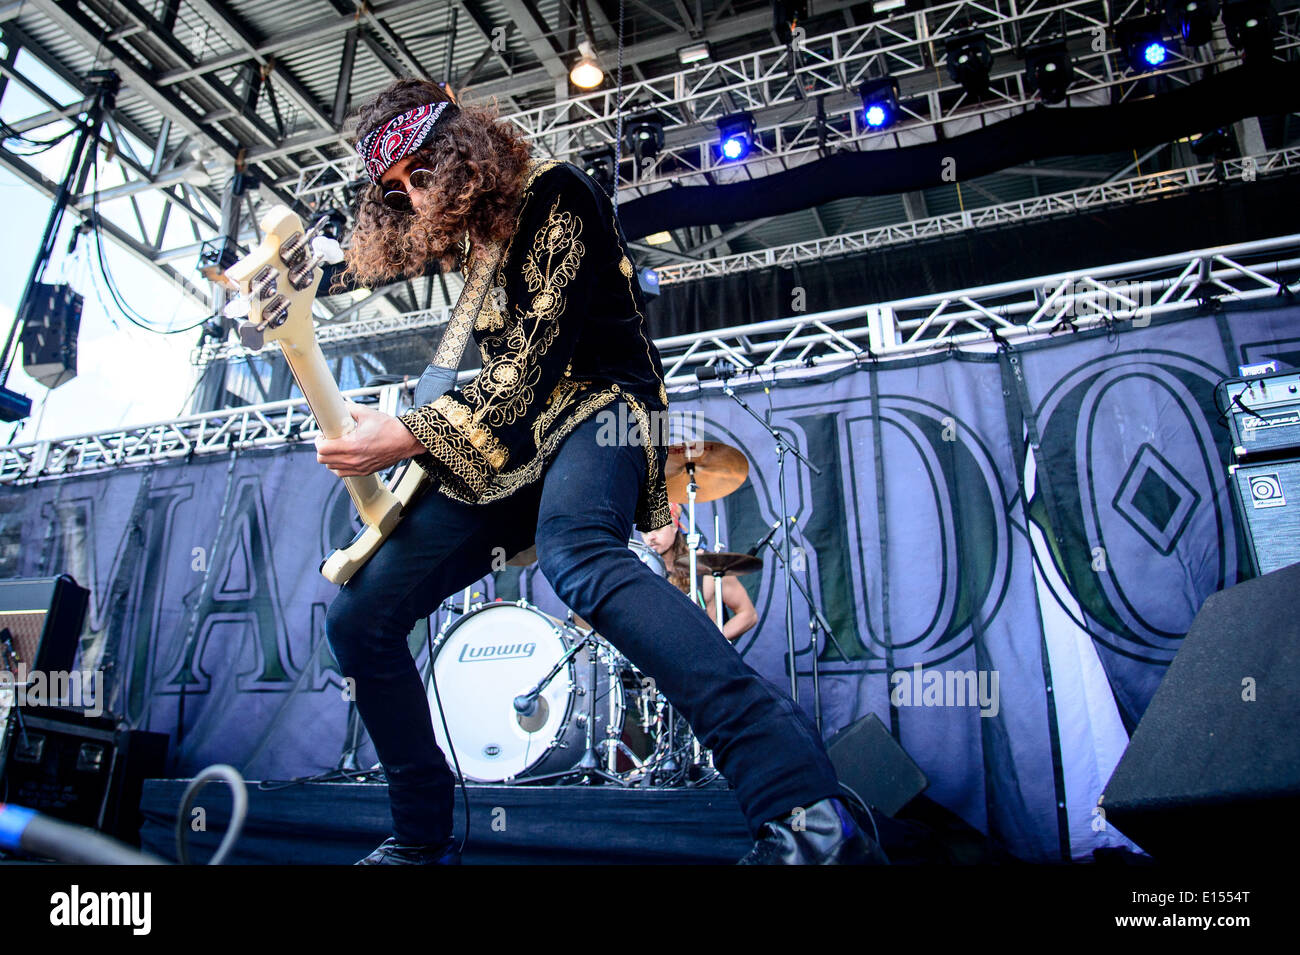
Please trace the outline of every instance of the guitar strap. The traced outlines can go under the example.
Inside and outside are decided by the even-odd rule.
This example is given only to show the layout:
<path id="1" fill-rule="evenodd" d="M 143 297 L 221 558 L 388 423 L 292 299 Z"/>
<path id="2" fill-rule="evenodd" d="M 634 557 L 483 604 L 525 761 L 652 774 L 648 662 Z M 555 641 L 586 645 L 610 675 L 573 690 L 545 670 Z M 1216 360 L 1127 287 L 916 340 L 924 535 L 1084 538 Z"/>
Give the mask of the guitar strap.
<path id="1" fill-rule="evenodd" d="M 439 368 L 452 370 L 453 375 L 458 368 L 474 324 L 495 278 L 503 256 L 505 243 L 498 240 L 473 253 L 465 283 L 455 305 L 450 319 L 431 363 Z M 532 160 L 524 187 L 525 191 L 540 173 L 556 164 L 554 160 Z"/>
<path id="2" fill-rule="evenodd" d="M 452 370 L 458 369 L 476 318 L 491 287 L 500 264 L 505 246 L 503 242 L 498 241 L 488 244 L 472 256 L 465 283 L 457 300 L 446 328 L 432 360 L 433 365 Z"/>

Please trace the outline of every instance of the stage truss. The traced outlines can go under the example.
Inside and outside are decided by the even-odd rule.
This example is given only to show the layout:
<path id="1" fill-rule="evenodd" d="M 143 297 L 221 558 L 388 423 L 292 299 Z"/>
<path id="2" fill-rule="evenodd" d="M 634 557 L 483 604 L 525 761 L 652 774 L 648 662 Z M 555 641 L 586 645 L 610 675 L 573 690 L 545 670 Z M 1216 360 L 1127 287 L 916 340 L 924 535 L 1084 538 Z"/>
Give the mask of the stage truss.
<path id="1" fill-rule="evenodd" d="M 619 168 L 619 188 L 634 198 L 673 184 L 709 184 L 742 181 L 786 170 L 837 149 L 888 149 L 945 139 L 1023 112 L 1039 103 L 1035 90 L 1028 89 L 1018 47 L 1057 34 L 1066 40 L 1075 72 L 1062 107 L 1106 104 L 1147 95 L 1161 79 L 1176 88 L 1241 62 L 1220 29 L 1209 45 L 1172 51 L 1167 67 L 1137 74 L 1114 42 L 1109 23 L 1142 11 L 1139 0 L 1115 4 L 1088 0 L 1045 2 L 1009 0 L 958 0 L 814 36 L 798 34 L 789 46 L 772 46 L 743 55 L 625 84 L 621 92 L 604 90 L 505 115 L 547 156 L 567 159 L 592 146 L 614 145 L 618 116 L 653 116 L 663 123 L 665 146 L 655 157 L 625 157 Z M 977 25 L 988 40 L 995 59 L 988 96 L 978 101 L 967 95 L 947 72 L 943 40 L 968 22 Z M 862 122 L 858 85 L 888 72 L 900 80 L 902 125 L 875 131 Z M 338 160 L 305 165 L 298 177 L 277 184 L 299 196 L 313 195 L 357 178 L 359 165 L 350 154 Z M 760 141 L 748 160 L 728 162 L 717 151 L 716 119 L 741 110 L 753 113 Z M 1280 11 L 1277 54 L 1288 59 L 1300 44 L 1299 7 Z"/>
<path id="2" fill-rule="evenodd" d="M 817 0 L 790 44 L 776 43 L 769 6 L 750 3 L 683 4 L 680 0 L 638 0 L 627 7 L 636 35 L 623 52 L 628 71 L 623 86 L 574 96 L 564 81 L 574 28 L 571 5 L 550 0 L 386 0 L 286 0 L 272 8 L 241 0 L 28 0 L 0 5 L 1 83 L 21 87 L 38 105 L 30 114 L 5 116 L 14 132 L 44 140 L 77 125 L 85 107 L 84 78 L 90 68 L 114 68 L 123 80 L 119 103 L 99 142 L 104 181 L 78 188 L 71 205 L 84 220 L 96 210 L 104 232 L 194 300 L 215 310 L 221 303 L 192 271 L 201 243 L 226 234 L 245 246 L 257 240 L 257 219 L 271 203 L 297 200 L 313 208 L 346 207 L 359 170 L 341 128 L 349 108 L 399 74 L 442 76 L 482 97 L 498 97 L 503 113 L 530 136 L 539 154 L 573 159 L 584 148 L 614 143 L 618 115 L 653 114 L 664 123 L 665 143 L 658 156 L 638 159 L 625 153 L 618 177 L 625 201 L 681 183 L 728 182 L 778 172 L 838 149 L 890 149 L 953 136 L 1034 107 L 1017 50 L 1025 44 L 1063 31 L 1075 66 L 1067 103 L 1075 106 L 1128 99 L 1190 82 L 1240 61 L 1218 23 L 1207 45 L 1174 49 L 1165 68 L 1134 75 L 1108 26 L 1140 11 L 1141 0 L 951 0 L 875 16 L 849 0 Z M 859 233 L 827 228 L 820 212 L 810 217 L 786 216 L 760 240 L 750 224 L 656 250 L 649 263 L 667 258 L 686 266 L 742 235 L 780 250 L 811 238 L 850 248 Z M 944 39 L 970 26 L 986 35 L 995 57 L 990 94 L 976 103 L 947 75 Z M 905 122 L 881 133 L 862 128 L 855 86 L 887 71 L 900 78 Z M 322 300 L 317 314 L 342 322 L 383 314 L 395 321 L 428 291 L 399 283 L 378 290 L 362 315 L 352 300 Z M 714 147 L 716 118 L 741 109 L 754 113 L 762 142 L 747 162 L 722 164 Z M 34 188 L 53 196 L 58 177 L 20 150 L 3 149 L 0 162 Z M 1277 57 L 1294 60 L 1300 47 L 1300 3 L 1278 0 Z M 676 61 L 676 50 L 701 39 L 750 49 L 684 68 Z M 606 60 L 614 50 L 610 5 L 592 0 L 593 25 Z M 930 220 L 910 211 L 903 227 L 867 215 L 872 230 L 915 232 Z M 257 177 L 256 187 L 232 195 L 235 167 Z M 1009 172 L 1036 183 L 1055 170 L 1026 166 Z M 53 93 L 52 74 L 73 92 Z M 1123 178 L 1129 171 L 1114 168 L 1097 177 Z M 973 213 L 981 201 L 968 194 L 963 207 Z"/>
<path id="3" fill-rule="evenodd" d="M 740 368 L 740 381 L 763 379 L 958 349 L 988 349 L 1003 341 L 1020 342 L 1083 329 L 1126 323 L 1145 325 L 1155 316 L 1231 302 L 1240 303 L 1289 296 L 1287 286 L 1300 272 L 1299 233 L 1277 238 L 1031 278 L 1023 280 L 804 315 L 657 340 L 670 389 L 693 388 L 696 370 L 724 359 Z M 210 412 L 126 428 L 0 447 L 0 484 L 21 485 L 35 480 L 285 445 L 314 439 L 319 432 L 305 401 L 300 398 Z M 349 398 L 375 398 L 380 409 L 395 414 L 403 392 L 415 385 L 412 381 L 345 392 Z"/>

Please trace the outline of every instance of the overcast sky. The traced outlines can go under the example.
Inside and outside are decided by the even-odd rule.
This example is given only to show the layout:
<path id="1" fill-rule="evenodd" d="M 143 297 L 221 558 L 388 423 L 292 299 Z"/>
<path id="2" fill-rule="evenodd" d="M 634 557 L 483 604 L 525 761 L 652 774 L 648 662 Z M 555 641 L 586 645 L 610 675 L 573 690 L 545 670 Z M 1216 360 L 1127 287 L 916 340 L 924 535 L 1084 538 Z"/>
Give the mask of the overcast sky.
<path id="1" fill-rule="evenodd" d="M 43 280 L 48 283 L 68 282 L 85 297 L 78 346 L 77 377 L 51 391 L 24 373 L 21 354 L 14 362 L 5 386 L 33 399 L 32 416 L 24 423 L 0 423 L 0 440 L 18 443 L 172 419 L 180 413 L 198 372 L 188 358 L 198 336 L 198 329 L 171 335 L 156 334 L 134 325 L 115 308 L 96 269 L 91 268 L 93 244 L 83 236 L 79 252 L 70 260 L 65 259 L 68 230 L 80 221 L 74 214 L 64 214 L 64 230 Z M 0 342 L 8 334 L 51 209 L 51 200 L 0 167 L 0 322 Z M 183 327 L 206 318 L 207 311 L 108 239 L 105 248 L 109 269 L 124 299 L 137 312 L 159 327 Z M 0 116 L 10 121 L 39 112 L 41 104 L 11 80 L 0 104 Z M 70 139 L 44 154 L 29 158 L 50 180 L 60 181 L 66 170 Z M 48 89 L 65 103 L 75 100 L 75 95 L 51 76 Z M 167 239 L 178 244 L 185 242 L 183 221 L 173 221 Z M 47 139 L 65 127 L 53 126 L 27 132 L 34 139 Z M 111 166 L 102 173 L 105 188 L 122 180 Z M 156 205 L 141 196 L 143 217 L 148 224 Z M 35 72 L 30 61 L 20 57 L 20 67 Z M 105 205 L 106 217 L 120 207 Z M 194 282 L 201 286 L 205 280 L 195 272 Z M 12 151 L 26 151 L 10 144 Z"/>

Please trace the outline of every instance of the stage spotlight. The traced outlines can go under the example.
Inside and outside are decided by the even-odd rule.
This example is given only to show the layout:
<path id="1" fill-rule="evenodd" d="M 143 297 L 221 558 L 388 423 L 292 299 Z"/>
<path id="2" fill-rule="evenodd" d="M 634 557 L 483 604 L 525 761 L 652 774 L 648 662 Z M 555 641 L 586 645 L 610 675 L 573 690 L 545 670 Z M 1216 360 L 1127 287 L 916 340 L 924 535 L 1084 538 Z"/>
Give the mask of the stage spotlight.
<path id="1" fill-rule="evenodd" d="M 656 270 L 648 267 L 643 267 L 638 272 L 638 283 L 643 293 L 648 297 L 653 297 L 659 295 L 659 276 Z"/>
<path id="2" fill-rule="evenodd" d="M 1190 143 L 1193 152 L 1200 160 L 1229 159 L 1235 157 L 1237 153 L 1236 142 L 1230 133 L 1226 129 L 1220 128 L 1201 135 Z"/>
<path id="3" fill-rule="evenodd" d="M 32 407 L 32 400 L 24 395 L 0 385 L 0 421 L 11 422 L 22 420 L 30 416 Z"/>
<path id="4" fill-rule="evenodd" d="M 1155 13 L 1132 18 L 1117 25 L 1116 30 L 1117 45 L 1123 50 L 1132 69 L 1139 72 L 1147 72 L 1158 68 L 1166 63 L 1170 54 L 1170 48 L 1163 35 L 1163 18 L 1161 14 Z"/>
<path id="5" fill-rule="evenodd" d="M 1228 39 L 1232 46 L 1249 61 L 1270 59 L 1273 55 L 1277 28 L 1277 16 L 1268 0 L 1238 0 L 1226 3 L 1223 9 L 1223 20 Z"/>
<path id="6" fill-rule="evenodd" d="M 239 250 L 235 241 L 226 235 L 203 241 L 200 248 L 199 261 L 197 270 L 209 281 L 233 290 L 234 284 L 224 273 L 239 259 Z"/>
<path id="7" fill-rule="evenodd" d="M 899 85 L 897 79 L 891 76 L 866 81 L 859 86 L 859 94 L 862 101 L 864 122 L 870 129 L 883 129 L 893 124 L 899 115 Z"/>
<path id="8" fill-rule="evenodd" d="M 585 40 L 579 43 L 579 59 L 573 63 L 570 73 L 570 80 L 576 86 L 582 89 L 593 89 L 601 85 L 604 79 L 604 74 L 596 59 L 595 50 L 591 43 Z"/>
<path id="9" fill-rule="evenodd" d="M 719 133 L 719 151 L 722 158 L 728 161 L 738 161 L 744 159 L 752 150 L 755 142 L 754 117 L 750 112 L 740 112 L 722 117 L 716 122 Z"/>
<path id="10" fill-rule="evenodd" d="M 641 160 L 657 156 L 664 143 L 663 120 L 657 112 L 630 117 L 626 122 L 627 145 L 637 158 L 639 165 Z"/>
<path id="11" fill-rule="evenodd" d="M 220 343 L 224 338 L 225 332 L 220 315 L 215 315 L 208 318 L 202 325 L 202 335 L 204 339 L 211 339 L 212 341 Z"/>
<path id="12" fill-rule="evenodd" d="M 989 76 L 993 62 L 993 56 L 987 40 L 982 33 L 975 31 L 957 35 L 948 39 L 945 43 L 947 63 L 950 75 L 970 96 L 981 96 L 989 90 Z"/>
<path id="13" fill-rule="evenodd" d="M 692 65 L 712 58 L 712 52 L 710 44 L 706 41 L 700 41 L 678 49 L 677 53 L 680 64 L 684 66 Z"/>
<path id="14" fill-rule="evenodd" d="M 1185 43 L 1191 46 L 1199 46 L 1209 42 L 1213 32 L 1213 22 L 1218 17 L 1219 5 L 1218 0 L 1170 0 L 1168 7 L 1170 21 L 1178 25 L 1181 37 Z"/>
<path id="15" fill-rule="evenodd" d="M 586 173 L 608 194 L 612 196 L 616 187 L 615 163 L 616 159 L 614 148 L 607 146 L 601 146 L 582 151 L 579 155 L 579 163 Z"/>
<path id="16" fill-rule="evenodd" d="M 1030 88 L 1037 91 L 1044 103 L 1059 103 L 1064 100 L 1073 75 L 1072 63 L 1065 41 L 1061 38 L 1030 45 L 1025 48 L 1026 75 Z"/>
<path id="17" fill-rule="evenodd" d="M 326 206 L 317 209 L 311 214 L 310 218 L 313 223 L 324 217 L 327 221 L 322 233 L 327 237 L 340 241 L 346 231 L 348 220 L 346 213 L 334 206 Z"/>

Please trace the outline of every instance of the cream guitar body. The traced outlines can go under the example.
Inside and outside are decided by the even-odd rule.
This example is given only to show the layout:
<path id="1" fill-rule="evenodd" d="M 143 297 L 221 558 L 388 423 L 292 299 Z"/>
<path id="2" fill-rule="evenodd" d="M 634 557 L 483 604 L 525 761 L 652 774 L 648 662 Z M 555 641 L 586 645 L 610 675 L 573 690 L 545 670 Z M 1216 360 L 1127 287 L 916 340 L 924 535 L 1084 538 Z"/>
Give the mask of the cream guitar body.
<path id="1" fill-rule="evenodd" d="M 262 243 L 226 271 L 226 280 L 241 293 L 226 313 L 239 316 L 247 306 L 247 317 L 239 329 L 242 342 L 249 348 L 260 348 L 266 340 L 278 343 L 322 435 L 333 440 L 351 432 L 356 425 L 317 342 L 311 313 L 322 262 L 341 259 L 336 242 L 316 236 L 320 226 L 305 232 L 300 218 L 286 206 L 275 206 L 261 221 Z M 388 487 L 375 475 L 342 478 L 363 526 L 348 546 L 336 550 L 323 561 L 319 572 L 332 583 L 342 586 L 377 552 L 413 501 L 427 488 L 428 476 L 420 466 L 408 461 Z"/>

